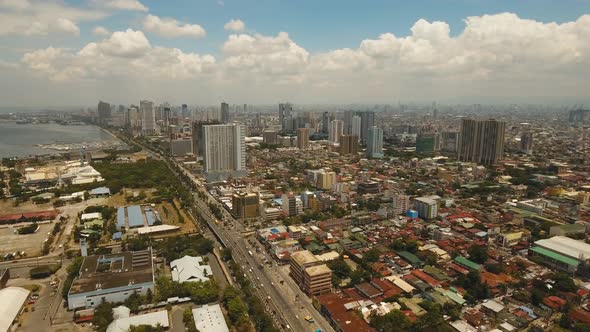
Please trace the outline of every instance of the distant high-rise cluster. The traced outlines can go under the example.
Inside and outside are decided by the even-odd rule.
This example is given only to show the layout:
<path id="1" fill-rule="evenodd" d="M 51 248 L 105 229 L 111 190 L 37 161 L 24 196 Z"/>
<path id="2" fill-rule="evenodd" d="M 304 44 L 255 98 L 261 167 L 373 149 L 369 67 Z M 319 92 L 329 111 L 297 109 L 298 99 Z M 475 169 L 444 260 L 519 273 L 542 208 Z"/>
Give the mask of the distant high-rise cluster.
<path id="1" fill-rule="evenodd" d="M 102 101 L 99 101 L 97 111 L 98 109 L 98 122 L 102 124 L 106 124 L 111 116 L 111 108 L 110 104 Z"/>
<path id="2" fill-rule="evenodd" d="M 577 110 L 573 110 L 569 112 L 569 122 L 573 123 L 574 124 L 585 124 L 590 123 L 590 110 L 578 109 Z"/>
<path id="3" fill-rule="evenodd" d="M 459 147 L 457 157 L 458 161 L 474 162 L 486 165 L 492 165 L 503 159 L 505 129 L 506 125 L 505 122 L 494 120 L 495 119 L 485 120 L 462 119 L 459 140 Z"/>

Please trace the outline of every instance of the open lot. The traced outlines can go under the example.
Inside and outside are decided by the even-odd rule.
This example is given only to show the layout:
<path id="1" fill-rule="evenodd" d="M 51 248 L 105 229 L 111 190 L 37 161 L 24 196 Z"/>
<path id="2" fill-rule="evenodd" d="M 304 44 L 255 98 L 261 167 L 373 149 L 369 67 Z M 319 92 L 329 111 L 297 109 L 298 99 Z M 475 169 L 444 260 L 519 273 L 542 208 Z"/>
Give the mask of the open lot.
<path id="1" fill-rule="evenodd" d="M 53 229 L 53 223 L 49 223 L 47 224 L 39 224 L 40 228 L 36 233 L 24 235 L 14 234 L 15 228 L 11 226 L 0 228 L 0 254 L 4 255 L 4 254 L 8 253 L 24 251 L 26 252 L 27 256 L 35 256 L 39 254 L 45 239 L 48 237 L 48 233 Z"/>
<path id="2" fill-rule="evenodd" d="M 25 202 L 21 203 L 17 206 L 14 206 L 14 201 L 11 199 L 7 199 L 5 200 L 0 200 L 0 211 L 1 211 L 0 215 L 4 215 L 11 214 L 26 212 L 33 212 L 49 210 L 53 209 L 52 203 L 42 204 L 35 204 L 30 201 Z"/>

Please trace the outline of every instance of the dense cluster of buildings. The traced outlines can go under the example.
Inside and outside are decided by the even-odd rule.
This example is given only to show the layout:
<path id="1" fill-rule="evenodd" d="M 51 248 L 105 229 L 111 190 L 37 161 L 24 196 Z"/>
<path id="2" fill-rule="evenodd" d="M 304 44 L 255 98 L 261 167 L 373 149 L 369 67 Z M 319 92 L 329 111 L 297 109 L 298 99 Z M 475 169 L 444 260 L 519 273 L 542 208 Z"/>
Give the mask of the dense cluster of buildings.
<path id="1" fill-rule="evenodd" d="M 338 331 L 371 331 L 371 314 L 384 315 L 399 309 L 413 323 L 428 313 L 434 303 L 444 308 L 460 308 L 458 313 L 445 312 L 447 326 L 459 331 L 494 330 L 509 331 L 528 328 L 547 330 L 559 323 L 559 316 L 567 317 L 574 324 L 590 324 L 590 313 L 588 309 L 590 246 L 586 242 L 590 217 L 590 185 L 587 180 L 590 164 L 583 154 L 589 151 L 588 136 L 576 113 L 553 127 L 548 127 L 542 119 L 518 114 L 496 114 L 494 119 L 436 112 L 399 114 L 364 112 L 318 113 L 296 112 L 289 103 L 279 107 L 279 124 L 272 128 L 275 118 L 268 116 L 261 140 L 248 142 L 248 177 L 210 184 L 211 191 L 236 217 L 245 218 L 245 197 L 249 197 L 250 214 L 246 218 L 258 225 L 257 238 L 278 262 L 289 265 L 291 279 L 307 294 L 319 303 L 320 311 Z M 351 270 L 346 277 L 333 268 L 342 259 Z M 556 286 L 556 279 L 574 280 L 568 287 Z M 564 311 L 564 304 L 572 301 L 582 306 Z M 532 291 L 542 283 L 548 285 L 546 291 Z M 477 278 L 479 287 L 466 282 L 470 278 Z"/>

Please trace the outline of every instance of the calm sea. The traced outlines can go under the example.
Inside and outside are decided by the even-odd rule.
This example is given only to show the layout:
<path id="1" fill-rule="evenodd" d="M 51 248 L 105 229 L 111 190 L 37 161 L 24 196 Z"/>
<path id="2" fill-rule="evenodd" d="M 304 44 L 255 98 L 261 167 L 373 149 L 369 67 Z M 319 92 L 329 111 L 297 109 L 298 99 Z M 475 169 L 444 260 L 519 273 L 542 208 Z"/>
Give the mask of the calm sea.
<path id="1" fill-rule="evenodd" d="M 24 157 L 34 155 L 38 155 L 59 153 L 59 151 L 43 148 L 36 145 L 41 144 L 88 144 L 88 146 L 92 146 L 99 142 L 110 143 L 115 143 L 117 139 L 98 127 L 86 125 L 74 126 L 65 126 L 53 123 L 45 124 L 17 124 L 14 122 L 0 122 L 0 157 Z"/>

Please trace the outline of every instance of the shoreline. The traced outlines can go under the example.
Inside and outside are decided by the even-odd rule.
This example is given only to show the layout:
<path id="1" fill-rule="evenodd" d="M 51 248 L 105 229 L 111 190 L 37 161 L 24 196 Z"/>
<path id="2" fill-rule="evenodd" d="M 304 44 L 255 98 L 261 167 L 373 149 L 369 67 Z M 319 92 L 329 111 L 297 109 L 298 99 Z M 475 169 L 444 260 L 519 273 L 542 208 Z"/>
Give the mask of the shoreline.
<path id="1" fill-rule="evenodd" d="M 93 124 L 83 123 L 83 126 L 93 127 L 97 129 L 73 129 L 81 126 L 72 126 L 72 135 L 65 141 L 61 141 L 59 135 L 52 134 L 50 126 L 58 126 L 66 128 L 71 126 L 66 126 L 52 122 L 48 124 L 16 124 L 15 120 L 0 119 L 0 125 L 6 126 L 12 130 L 17 130 L 21 128 L 27 132 L 25 142 L 16 140 L 22 144 L 14 144 L 14 140 L 9 139 L 10 136 L 5 136 L 5 145 L 0 142 L 0 149 L 4 148 L 5 156 L 2 152 L 0 158 L 7 158 L 19 160 L 23 160 L 39 158 L 50 158 L 56 156 L 62 156 L 67 153 L 75 152 L 84 147 L 89 151 L 96 151 L 110 148 L 122 145 L 125 143 L 110 131 Z M 47 135 L 44 134 L 44 127 L 49 127 L 47 130 Z M 31 140 L 28 136 L 32 136 Z"/>

